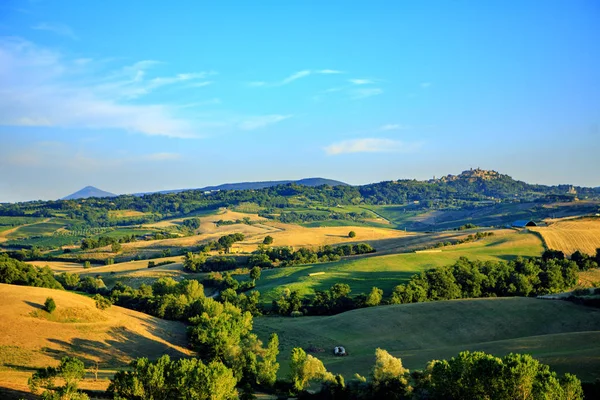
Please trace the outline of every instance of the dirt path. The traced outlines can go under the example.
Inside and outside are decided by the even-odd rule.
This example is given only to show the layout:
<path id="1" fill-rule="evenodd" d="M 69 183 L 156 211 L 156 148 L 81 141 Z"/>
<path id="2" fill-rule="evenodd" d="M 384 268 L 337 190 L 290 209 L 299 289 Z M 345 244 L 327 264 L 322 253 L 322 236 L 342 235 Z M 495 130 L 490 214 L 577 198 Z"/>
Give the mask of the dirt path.
<path id="1" fill-rule="evenodd" d="M 19 228 L 34 225 L 48 222 L 53 218 L 46 218 L 45 220 L 28 224 L 20 225 L 2 232 L 0 232 L 0 243 L 10 240 L 7 237 L 7 235 L 14 232 Z"/>

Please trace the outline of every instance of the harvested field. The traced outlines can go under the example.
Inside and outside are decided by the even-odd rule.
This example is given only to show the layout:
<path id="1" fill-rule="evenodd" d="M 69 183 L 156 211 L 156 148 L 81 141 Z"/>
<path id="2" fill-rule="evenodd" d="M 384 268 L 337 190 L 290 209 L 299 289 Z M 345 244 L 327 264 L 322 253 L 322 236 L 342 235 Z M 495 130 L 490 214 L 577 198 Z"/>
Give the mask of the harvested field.
<path id="1" fill-rule="evenodd" d="M 600 248 L 600 219 L 596 218 L 587 218 L 585 219 L 575 219 L 563 220 L 553 223 L 546 227 L 538 227 L 528 228 L 533 231 L 538 232 L 542 237 L 547 247 L 550 249 L 563 251 L 567 256 L 578 250 L 593 256 L 596 252 L 596 249 Z"/>

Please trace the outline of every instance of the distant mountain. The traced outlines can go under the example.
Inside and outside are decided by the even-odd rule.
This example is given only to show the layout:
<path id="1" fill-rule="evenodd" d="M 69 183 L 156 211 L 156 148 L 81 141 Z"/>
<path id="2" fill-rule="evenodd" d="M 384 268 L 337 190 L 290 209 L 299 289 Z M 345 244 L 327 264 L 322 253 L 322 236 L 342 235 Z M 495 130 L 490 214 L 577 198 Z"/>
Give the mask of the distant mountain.
<path id="1" fill-rule="evenodd" d="M 189 190 L 211 191 L 224 190 L 254 190 L 293 183 L 299 185 L 314 187 L 323 185 L 336 186 L 350 186 L 343 182 L 335 180 L 316 177 L 318 178 L 308 178 L 297 180 L 268 181 L 252 182 L 227 183 L 215 186 L 207 186 L 207 187 L 191 189 L 192 188 L 184 189 L 169 190 L 154 192 L 136 193 L 133 195 L 142 195 L 156 193 L 164 194 L 173 193 L 177 193 Z"/>
<path id="2" fill-rule="evenodd" d="M 87 186 L 82 189 L 63 198 L 60 200 L 70 200 L 86 198 L 97 197 L 114 197 L 118 195 L 108 192 L 104 191 L 92 186 Z"/>

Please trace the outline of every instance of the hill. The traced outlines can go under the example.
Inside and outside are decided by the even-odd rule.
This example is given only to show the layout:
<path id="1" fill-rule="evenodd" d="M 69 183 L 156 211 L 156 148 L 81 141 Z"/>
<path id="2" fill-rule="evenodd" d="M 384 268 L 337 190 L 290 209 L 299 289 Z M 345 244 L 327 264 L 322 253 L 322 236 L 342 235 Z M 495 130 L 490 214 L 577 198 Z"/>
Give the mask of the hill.
<path id="1" fill-rule="evenodd" d="M 336 283 L 348 284 L 352 290 L 352 295 L 369 292 L 374 286 L 383 290 L 385 295 L 389 295 L 395 286 L 407 282 L 411 276 L 425 270 L 452 264 L 462 256 L 474 260 L 507 260 L 520 256 L 526 257 L 542 255 L 543 247 L 539 238 L 529 233 L 519 233 L 509 230 L 496 230 L 493 236 L 473 242 L 443 247 L 440 252 L 430 253 L 396 253 L 409 250 L 413 246 L 427 246 L 435 242 L 428 241 L 429 235 L 417 235 L 394 239 L 384 239 L 376 241 L 364 240 L 377 249 L 386 252 L 386 246 L 399 246 L 389 250 L 392 254 L 379 255 L 379 251 L 366 257 L 352 257 L 335 262 L 263 270 L 261 277 L 256 284 L 256 288 L 261 294 L 261 300 L 265 306 L 269 306 L 273 300 L 279 298 L 284 288 L 298 291 L 300 296 L 313 295 L 316 290 L 326 290 Z M 444 241 L 448 238 L 435 236 L 436 241 Z M 310 274 L 324 272 L 322 275 L 308 276 Z"/>
<path id="2" fill-rule="evenodd" d="M 191 190 L 195 190 L 205 192 L 228 190 L 257 190 L 282 185 L 293 184 L 311 187 L 316 187 L 324 185 L 335 186 L 348 186 L 348 184 L 340 181 L 324 178 L 306 178 L 298 180 L 266 181 L 250 182 L 229 183 L 213 186 L 209 186 L 193 189 L 179 189 L 154 192 L 137 193 L 133 195 L 141 195 L 158 193 L 161 194 L 178 193 Z"/>
<path id="3" fill-rule="evenodd" d="M 109 197 L 115 197 L 118 195 L 108 192 L 104 191 L 92 186 L 87 186 L 82 189 L 76 192 L 62 198 L 61 200 L 67 200 L 84 199 L 94 197 L 98 198 Z"/>
<path id="4" fill-rule="evenodd" d="M 379 347 L 402 359 L 404 365 L 410 369 L 421 369 L 432 359 L 449 358 L 465 350 L 479 350 L 501 356 L 511 352 L 529 353 L 561 373 L 570 372 L 587 381 L 600 377 L 600 310 L 562 301 L 542 300 L 530 298 L 500 298 L 496 299 L 474 299 L 385 306 L 355 310 L 333 316 L 292 318 L 286 317 L 255 317 L 254 330 L 262 339 L 275 331 L 280 337 L 280 364 L 286 367 L 291 348 L 296 347 L 311 349 L 315 356 L 322 360 L 330 372 L 343 374 L 349 379 L 355 372 L 367 376 L 374 361 L 374 350 Z M 350 356 L 344 357 L 334 357 L 331 350 L 337 345 L 344 345 Z M 284 368 L 279 372 L 283 376 L 288 371 Z"/>
<path id="5" fill-rule="evenodd" d="M 27 379 L 35 368 L 58 364 L 59 359 L 66 355 L 79 357 L 89 369 L 98 360 L 102 378 L 111 375 L 114 369 L 124 367 L 135 357 L 157 358 L 163 354 L 179 357 L 189 355 L 184 323 L 163 320 L 141 313 L 115 306 L 103 311 L 96 308 L 93 299 L 70 292 L 41 288 L 0 284 L 0 379 L 0 386 L 26 391 Z M 55 300 L 57 309 L 50 315 L 41 308 L 48 296 Z M 104 379 L 100 382 L 84 382 L 83 387 L 104 388 L 108 383 Z"/>

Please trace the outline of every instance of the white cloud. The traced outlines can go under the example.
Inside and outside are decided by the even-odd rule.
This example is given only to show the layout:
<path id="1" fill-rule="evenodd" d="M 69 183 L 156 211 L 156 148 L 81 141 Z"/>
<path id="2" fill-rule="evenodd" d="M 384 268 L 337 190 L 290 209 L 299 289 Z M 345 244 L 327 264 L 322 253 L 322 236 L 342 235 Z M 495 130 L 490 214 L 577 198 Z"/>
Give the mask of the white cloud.
<path id="1" fill-rule="evenodd" d="M 379 130 L 383 131 L 400 130 L 404 130 L 409 129 L 409 126 L 397 124 L 387 124 L 380 127 Z"/>
<path id="2" fill-rule="evenodd" d="M 341 141 L 330 145 L 324 148 L 325 152 L 329 155 L 335 155 L 351 153 L 371 153 L 394 152 L 412 152 L 417 150 L 422 145 L 419 143 L 406 143 L 395 140 L 380 138 L 363 138 L 359 139 L 356 139 Z"/>
<path id="3" fill-rule="evenodd" d="M 424 82 L 420 84 L 421 88 L 425 89 L 431 87 L 433 84 L 430 82 Z"/>
<path id="4" fill-rule="evenodd" d="M 328 69 L 325 69 L 317 71 L 317 73 L 322 74 L 342 74 L 343 72 L 343 71 Z"/>
<path id="5" fill-rule="evenodd" d="M 375 82 L 371 80 L 367 79 L 351 79 L 348 81 L 356 85 L 374 84 Z"/>
<path id="6" fill-rule="evenodd" d="M 308 70 L 304 70 L 295 73 L 285 79 L 278 84 L 280 86 L 286 85 L 294 81 L 310 75 L 312 71 Z"/>
<path id="7" fill-rule="evenodd" d="M 382 94 L 383 90 L 379 88 L 370 88 L 366 89 L 359 89 L 351 90 L 350 93 L 351 99 L 361 99 L 370 97 Z"/>
<path id="8" fill-rule="evenodd" d="M 47 31 L 52 32 L 58 35 L 68 37 L 75 40 L 79 40 L 77 36 L 69 26 L 63 24 L 57 23 L 51 23 L 43 22 L 38 24 L 31 27 L 31 29 L 38 30 Z"/>
<path id="9" fill-rule="evenodd" d="M 243 130 L 253 130 L 266 127 L 266 126 L 271 125 L 292 117 L 292 115 L 265 115 L 263 116 L 258 116 L 250 117 L 244 120 L 238 124 L 238 127 Z"/>
<path id="10" fill-rule="evenodd" d="M 19 126 L 49 126 L 69 128 L 110 129 L 121 129 L 151 135 L 187 138 L 199 136 L 197 124 L 177 114 L 178 108 L 167 104 L 133 104 L 127 100 L 136 99 L 163 86 L 182 83 L 192 83 L 214 73 L 210 72 L 188 73 L 165 77 L 146 78 L 147 70 L 156 65 L 157 61 L 145 60 L 98 77 L 90 61 L 82 62 L 67 59 L 60 53 L 43 48 L 25 40 L 12 38 L 0 38 L 0 125 Z"/>

